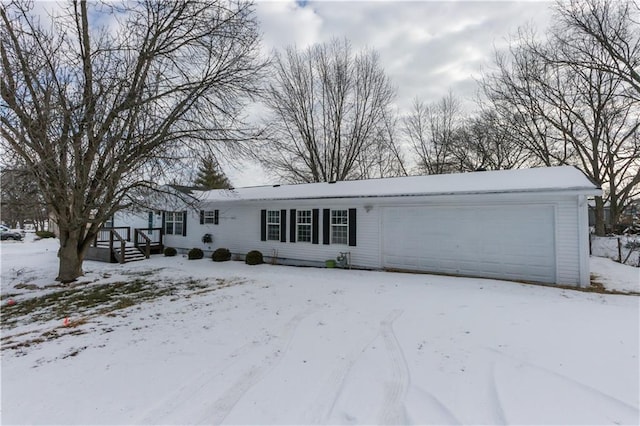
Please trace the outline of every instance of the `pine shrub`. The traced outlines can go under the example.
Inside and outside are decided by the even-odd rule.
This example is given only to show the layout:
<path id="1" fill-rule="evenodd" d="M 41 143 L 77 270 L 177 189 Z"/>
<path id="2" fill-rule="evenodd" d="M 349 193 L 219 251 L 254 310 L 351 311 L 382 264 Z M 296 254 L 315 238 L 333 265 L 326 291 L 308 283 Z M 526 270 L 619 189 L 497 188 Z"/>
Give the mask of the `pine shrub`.
<path id="1" fill-rule="evenodd" d="M 262 252 L 255 250 L 248 252 L 245 258 L 245 263 L 249 265 L 256 265 L 264 263 Z"/>
<path id="2" fill-rule="evenodd" d="M 203 251 L 199 248 L 192 248 L 188 253 L 188 259 L 190 260 L 194 260 L 201 259 L 205 256 L 204 255 Z"/>
<path id="3" fill-rule="evenodd" d="M 226 248 L 218 248 L 213 252 L 212 256 L 212 260 L 216 262 L 230 261 L 231 257 L 231 252 Z"/>
<path id="4" fill-rule="evenodd" d="M 164 250 L 164 255 L 168 257 L 172 257 L 177 255 L 177 251 L 175 248 L 171 247 L 166 247 Z"/>
<path id="5" fill-rule="evenodd" d="M 54 238 L 56 237 L 55 233 L 49 231 L 39 230 L 41 231 L 36 231 L 35 234 L 38 237 L 43 239 L 48 238 Z"/>

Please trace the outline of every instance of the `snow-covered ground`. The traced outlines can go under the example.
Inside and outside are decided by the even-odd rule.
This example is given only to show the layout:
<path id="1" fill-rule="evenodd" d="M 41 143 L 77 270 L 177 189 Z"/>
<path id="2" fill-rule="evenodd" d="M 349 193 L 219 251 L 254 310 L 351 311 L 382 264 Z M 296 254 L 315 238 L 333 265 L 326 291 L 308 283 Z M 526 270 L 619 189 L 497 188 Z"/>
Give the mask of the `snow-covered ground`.
<path id="1" fill-rule="evenodd" d="M 640 235 L 623 235 L 602 237 L 591 235 L 591 252 L 594 256 L 608 258 L 614 260 L 618 260 L 628 265 L 633 266 L 640 267 L 640 251 L 636 250 L 632 251 L 628 244 L 633 243 L 640 243 Z"/>
<path id="2" fill-rule="evenodd" d="M 55 287 L 57 240 L 1 244 L 2 325 L 1 424 L 577 424 L 640 424 L 640 402 L 640 305 L 638 296 L 600 294 L 502 281 L 425 275 L 259 265 L 155 256 L 150 260 L 122 265 L 85 262 L 86 275 L 74 289 Z M 640 270 L 601 259 L 592 259 L 593 272 L 607 288 L 639 291 Z M 75 294 L 97 296 L 101 288 L 122 288 L 123 295 L 111 294 L 109 309 L 66 304 Z M 135 281 L 152 295 L 123 285 Z M 8 307 L 8 297 L 17 303 Z"/>

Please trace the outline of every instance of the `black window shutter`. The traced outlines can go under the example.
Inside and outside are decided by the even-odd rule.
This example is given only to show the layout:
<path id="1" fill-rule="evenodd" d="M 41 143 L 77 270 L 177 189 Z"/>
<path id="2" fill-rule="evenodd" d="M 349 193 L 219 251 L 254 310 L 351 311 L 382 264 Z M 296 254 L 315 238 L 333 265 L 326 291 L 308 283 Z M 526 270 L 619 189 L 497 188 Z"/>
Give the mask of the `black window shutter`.
<path id="1" fill-rule="evenodd" d="M 330 209 L 323 209 L 323 244 L 327 245 L 330 244 Z"/>
<path id="2" fill-rule="evenodd" d="M 348 233 L 348 246 L 356 246 L 356 232 L 357 230 L 356 211 L 355 207 L 348 210 L 348 228 L 349 226 Z"/>
<path id="3" fill-rule="evenodd" d="M 187 211 L 183 211 L 183 225 L 182 236 L 186 236 L 187 234 Z"/>
<path id="4" fill-rule="evenodd" d="M 162 215 L 161 224 L 162 229 L 161 233 L 163 236 L 166 232 L 166 212 L 164 211 L 162 211 Z"/>
<path id="5" fill-rule="evenodd" d="M 318 244 L 319 242 L 319 209 L 313 209 L 312 212 L 312 244 Z"/>
<path id="6" fill-rule="evenodd" d="M 205 214 L 204 210 L 200 210 L 200 224 L 204 224 L 204 218 Z"/>
<path id="7" fill-rule="evenodd" d="M 266 231 L 267 210 L 261 210 L 261 241 L 266 241 L 267 234 Z"/>
<path id="8" fill-rule="evenodd" d="M 287 212 L 286 209 L 282 209 L 280 213 L 281 217 L 280 228 L 280 241 L 282 242 L 286 242 L 286 230 L 287 220 L 286 216 Z"/>
<path id="9" fill-rule="evenodd" d="M 290 209 L 290 242 L 295 243 L 296 239 L 296 223 L 297 219 L 296 214 L 296 209 Z"/>
<path id="10" fill-rule="evenodd" d="M 217 210 L 214 210 L 214 224 L 217 225 L 219 224 L 219 210 L 215 209 Z"/>

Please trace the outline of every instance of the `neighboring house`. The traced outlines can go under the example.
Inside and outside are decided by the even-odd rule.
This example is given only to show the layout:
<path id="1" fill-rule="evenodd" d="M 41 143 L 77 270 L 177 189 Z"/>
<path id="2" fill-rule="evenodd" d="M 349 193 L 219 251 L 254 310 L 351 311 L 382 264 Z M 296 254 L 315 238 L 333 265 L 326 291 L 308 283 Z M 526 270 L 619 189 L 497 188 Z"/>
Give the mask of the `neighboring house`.
<path id="1" fill-rule="evenodd" d="M 594 200 L 588 200 L 588 205 L 589 227 L 595 227 L 595 214 L 596 208 Z M 608 227 L 611 223 L 611 218 L 610 203 L 605 201 L 604 208 L 604 220 Z"/>
<path id="2" fill-rule="evenodd" d="M 535 282 L 587 286 L 590 280 L 589 263 L 587 197 L 601 194 L 600 190 L 575 167 L 560 167 L 407 177 L 292 185 L 279 185 L 198 192 L 192 194 L 200 200 L 198 210 L 184 206 L 163 210 L 164 245 L 186 250 L 197 246 L 209 252 L 222 246 L 241 256 L 252 250 L 259 250 L 268 258 L 283 264 L 324 265 L 326 260 L 345 254 L 351 266 L 359 268 L 413 271 Z M 202 242 L 206 234 L 212 237 L 211 242 Z"/>

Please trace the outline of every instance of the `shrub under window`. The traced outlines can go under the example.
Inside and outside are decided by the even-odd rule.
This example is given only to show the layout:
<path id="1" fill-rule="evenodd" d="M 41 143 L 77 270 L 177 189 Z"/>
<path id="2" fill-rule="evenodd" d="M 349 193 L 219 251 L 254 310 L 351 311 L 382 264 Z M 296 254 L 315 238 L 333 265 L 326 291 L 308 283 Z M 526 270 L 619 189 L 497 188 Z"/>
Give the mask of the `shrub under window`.
<path id="1" fill-rule="evenodd" d="M 201 259 L 205 256 L 204 255 L 203 251 L 199 248 L 192 248 L 188 253 L 188 259 L 190 260 L 194 260 Z"/>
<path id="2" fill-rule="evenodd" d="M 256 265 L 264 263 L 262 252 L 255 250 L 248 252 L 245 258 L 245 263 L 249 265 Z"/>
<path id="3" fill-rule="evenodd" d="M 212 260 L 216 262 L 230 261 L 231 257 L 231 252 L 226 248 L 218 248 L 213 252 L 212 256 Z"/>

